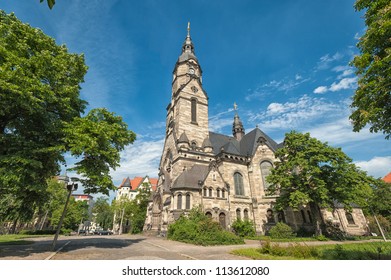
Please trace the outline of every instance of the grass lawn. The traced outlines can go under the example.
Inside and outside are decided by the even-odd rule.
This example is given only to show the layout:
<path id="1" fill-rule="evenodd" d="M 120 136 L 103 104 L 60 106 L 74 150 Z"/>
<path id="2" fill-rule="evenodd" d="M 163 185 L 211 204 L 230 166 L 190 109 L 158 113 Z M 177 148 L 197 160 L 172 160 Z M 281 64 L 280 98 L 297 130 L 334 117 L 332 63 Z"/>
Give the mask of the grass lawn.
<path id="1" fill-rule="evenodd" d="M 0 235 L 0 246 L 5 245 L 26 245 L 34 243 L 35 242 L 31 240 L 27 240 L 25 239 L 31 238 L 49 236 L 53 236 L 51 235 L 33 235 L 15 234 L 9 234 L 5 235 Z"/>
<path id="2" fill-rule="evenodd" d="M 391 243 L 379 242 L 374 242 L 362 243 L 358 242 L 339 245 L 332 244 L 326 245 L 313 246 L 294 244 L 287 246 L 282 246 L 268 242 L 261 248 L 252 248 L 233 250 L 232 254 L 259 260 L 261 259 L 266 260 L 289 260 L 294 259 L 298 260 L 303 259 L 328 260 L 375 260 L 379 259 L 386 260 L 391 260 Z"/>

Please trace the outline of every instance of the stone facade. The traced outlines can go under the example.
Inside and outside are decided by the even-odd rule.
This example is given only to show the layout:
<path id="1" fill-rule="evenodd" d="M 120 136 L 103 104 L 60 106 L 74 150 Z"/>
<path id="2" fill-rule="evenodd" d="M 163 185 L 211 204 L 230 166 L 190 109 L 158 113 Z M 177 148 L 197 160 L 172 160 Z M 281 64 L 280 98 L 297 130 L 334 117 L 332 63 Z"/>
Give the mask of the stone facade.
<path id="1" fill-rule="evenodd" d="M 202 85 L 202 71 L 194 50 L 189 30 L 173 72 L 171 103 L 167 106 L 166 129 L 166 138 L 160 163 L 157 190 L 153 194 L 147 215 L 145 229 L 161 231 L 167 230 L 167 226 L 178 218 L 181 214 L 186 213 L 194 206 L 199 205 L 204 213 L 217 221 L 226 229 L 230 229 L 232 222 L 238 218 L 253 220 L 258 234 L 266 234 L 271 227 L 279 221 L 285 222 L 297 230 L 301 229 L 312 230 L 316 227 L 313 211 L 308 207 L 303 207 L 297 211 L 287 209 L 278 213 L 272 209 L 276 198 L 266 195 L 268 184 L 265 180 L 276 160 L 274 153 L 283 144 L 278 144 L 257 127 L 253 130 L 246 134 L 235 107 L 235 114 L 233 120 L 232 136 L 223 135 L 208 131 L 208 97 Z M 352 214 L 354 218 L 354 225 L 351 219 L 347 221 L 344 209 L 337 209 L 335 213 L 331 213 L 332 221 L 337 219 L 342 228 L 352 234 L 364 234 L 367 230 L 365 218 L 360 208 L 355 208 Z M 317 218 L 323 222 L 331 215 L 327 210 L 320 210 Z"/>

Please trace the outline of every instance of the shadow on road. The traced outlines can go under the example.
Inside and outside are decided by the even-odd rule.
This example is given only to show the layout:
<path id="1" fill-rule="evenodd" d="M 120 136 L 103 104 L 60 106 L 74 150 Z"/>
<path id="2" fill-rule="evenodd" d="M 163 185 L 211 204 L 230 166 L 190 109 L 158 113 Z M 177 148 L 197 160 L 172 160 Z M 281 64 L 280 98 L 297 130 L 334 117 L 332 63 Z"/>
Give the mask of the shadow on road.
<path id="1" fill-rule="evenodd" d="M 106 237 L 84 237 L 80 238 L 76 237 L 63 237 L 57 241 L 57 242 L 55 251 L 67 244 L 65 247 L 61 249 L 61 252 L 69 252 L 86 248 L 109 249 L 118 249 L 130 246 L 141 242 L 145 238 L 135 238 L 137 239 L 125 238 L 121 239 Z M 25 258 L 29 259 L 35 255 L 37 255 L 37 259 L 44 259 L 43 255 L 49 255 L 53 253 L 52 248 L 52 239 L 46 239 L 44 240 L 35 240 L 32 244 L 16 245 L 0 245 L 0 259 L 3 258 L 24 259 Z M 39 254 L 42 257 L 38 257 Z"/>

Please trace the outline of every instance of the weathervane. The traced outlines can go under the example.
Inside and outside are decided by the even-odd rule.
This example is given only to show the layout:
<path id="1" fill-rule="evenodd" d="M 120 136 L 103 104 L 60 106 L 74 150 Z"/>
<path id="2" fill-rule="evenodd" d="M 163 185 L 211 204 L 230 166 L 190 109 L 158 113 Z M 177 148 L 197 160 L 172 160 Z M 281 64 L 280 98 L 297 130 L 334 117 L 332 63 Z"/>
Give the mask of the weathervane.
<path id="1" fill-rule="evenodd" d="M 234 104 L 234 110 L 237 111 L 237 105 L 235 101 Z"/>
<path id="2" fill-rule="evenodd" d="M 188 30 L 188 35 L 190 38 L 190 21 L 188 21 L 187 32 Z"/>

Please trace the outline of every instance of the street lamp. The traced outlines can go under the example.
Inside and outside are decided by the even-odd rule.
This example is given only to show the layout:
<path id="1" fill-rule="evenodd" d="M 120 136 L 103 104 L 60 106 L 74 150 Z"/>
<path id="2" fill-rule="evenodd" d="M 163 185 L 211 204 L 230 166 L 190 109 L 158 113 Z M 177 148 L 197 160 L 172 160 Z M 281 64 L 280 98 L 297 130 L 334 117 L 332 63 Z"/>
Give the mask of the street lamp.
<path id="1" fill-rule="evenodd" d="M 72 191 L 73 191 L 77 190 L 78 186 L 78 184 L 76 182 L 80 180 L 76 177 L 73 177 L 69 178 L 69 177 L 65 175 L 66 176 L 59 176 L 58 180 L 61 181 L 65 182 L 68 193 L 67 197 L 62 214 L 58 225 L 54 239 L 52 243 L 52 248 L 53 252 L 55 250 L 55 246 L 60 232 L 63 221 L 64 218 L 66 213 L 67 207 Z M 71 182 L 68 180 L 71 179 Z"/>

